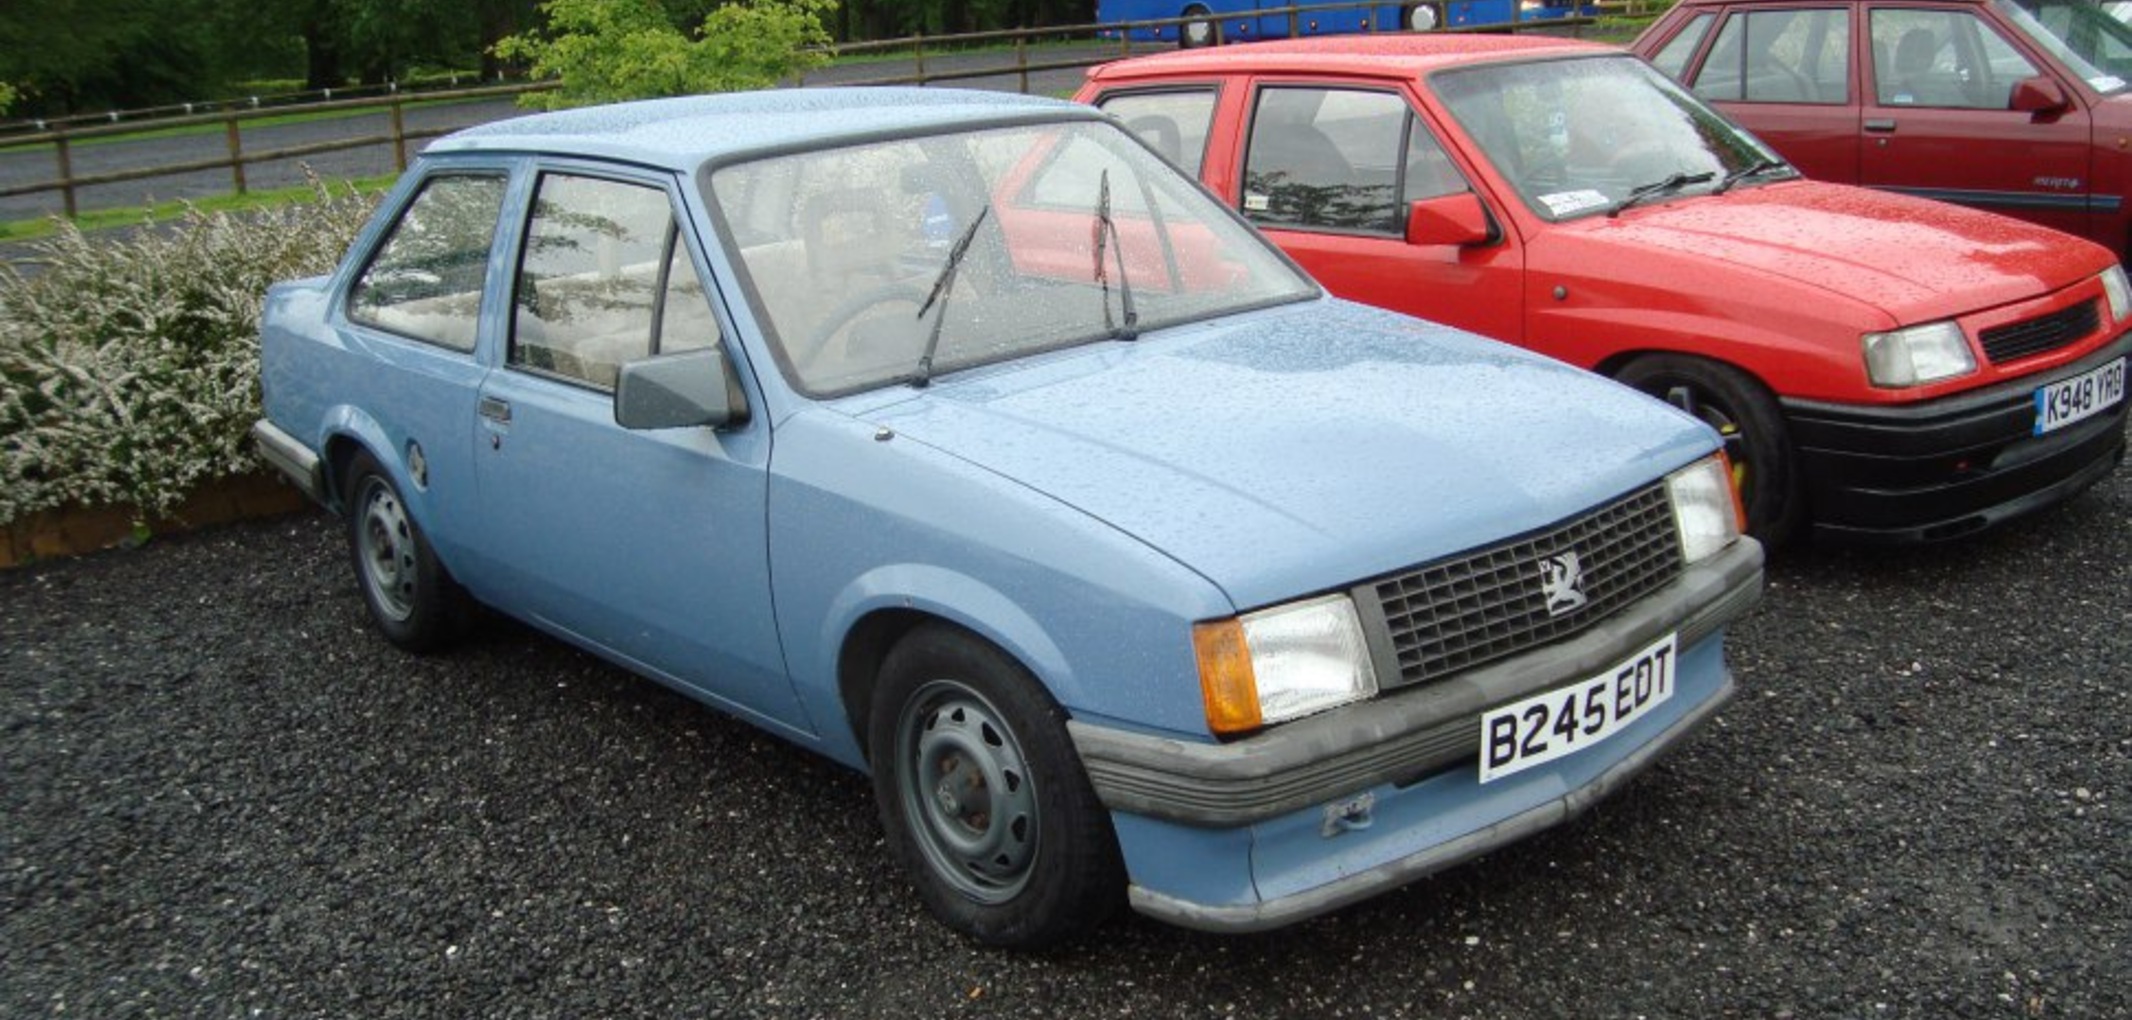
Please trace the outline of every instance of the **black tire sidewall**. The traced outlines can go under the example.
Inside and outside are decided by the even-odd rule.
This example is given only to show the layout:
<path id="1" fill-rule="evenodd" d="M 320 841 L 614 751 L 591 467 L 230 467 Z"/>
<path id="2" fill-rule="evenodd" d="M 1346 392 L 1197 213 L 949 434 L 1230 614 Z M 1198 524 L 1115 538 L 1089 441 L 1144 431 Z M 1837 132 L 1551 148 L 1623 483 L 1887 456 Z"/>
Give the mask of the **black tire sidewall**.
<path id="1" fill-rule="evenodd" d="M 1742 370 L 1713 360 L 1685 355 L 1652 355 L 1630 362 L 1614 378 L 1662 401 L 1673 386 L 1687 386 L 1698 401 L 1717 403 L 1739 425 L 1752 479 L 1753 495 L 1745 500 L 1749 533 L 1772 548 L 1788 541 L 1804 519 L 1804 503 L 1796 461 L 1781 412 L 1769 390 Z"/>
<path id="2" fill-rule="evenodd" d="M 463 599 L 437 559 L 425 534 L 410 513 L 407 523 L 413 538 L 417 577 L 411 597 L 411 610 L 405 619 L 394 619 L 378 602 L 367 575 L 361 536 L 365 516 L 364 491 L 373 478 L 406 507 L 405 495 L 372 454 L 365 451 L 352 456 L 344 474 L 341 492 L 346 503 L 344 516 L 350 564 L 368 613 L 382 634 L 395 645 L 414 652 L 433 651 L 451 642 L 463 628 L 467 617 Z"/>
<path id="3" fill-rule="evenodd" d="M 926 624 L 906 635 L 884 660 L 867 721 L 869 757 L 877 809 L 892 852 L 911 877 L 925 906 L 949 926 L 985 944 L 1013 949 L 1043 949 L 1088 933 L 1115 910 L 1122 898 L 1123 872 L 1111 819 L 1094 794 L 1065 728 L 1065 713 L 1019 663 L 980 638 L 952 626 Z M 943 678 L 965 685 L 996 708 L 1013 732 L 1034 785 L 1039 817 L 1036 855 L 1027 884 L 1009 900 L 995 904 L 977 902 L 957 890 L 935 871 L 904 811 L 897 772 L 898 727 L 907 702 L 929 683 Z"/>

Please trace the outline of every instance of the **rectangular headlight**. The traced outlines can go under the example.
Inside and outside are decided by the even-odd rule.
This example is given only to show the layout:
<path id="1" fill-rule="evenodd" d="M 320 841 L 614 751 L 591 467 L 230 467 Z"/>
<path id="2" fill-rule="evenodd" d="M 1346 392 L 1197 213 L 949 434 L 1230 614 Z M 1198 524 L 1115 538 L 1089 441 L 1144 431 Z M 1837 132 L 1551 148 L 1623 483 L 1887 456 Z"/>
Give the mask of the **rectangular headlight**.
<path id="1" fill-rule="evenodd" d="M 2111 324 L 2123 321 L 2132 311 L 2132 286 L 2128 286 L 2127 277 L 2121 264 L 2114 264 L 2100 274 L 2100 281 L 2107 295 Z"/>
<path id="2" fill-rule="evenodd" d="M 1692 564 L 1719 552 L 1739 538 L 1742 532 L 1742 512 L 1727 459 L 1720 453 L 1701 460 L 1668 476 L 1666 482 L 1685 561 Z"/>
<path id="3" fill-rule="evenodd" d="M 1889 332 L 1864 334 L 1862 341 L 1867 373 L 1872 385 L 1883 388 L 1906 388 L 1967 374 L 1975 370 L 1976 364 L 1967 339 L 1959 326 L 1951 321 L 1941 321 Z"/>
<path id="4" fill-rule="evenodd" d="M 1374 695 L 1378 689 L 1374 668 L 1354 605 L 1346 595 L 1332 595 L 1195 626 L 1194 638 L 1209 726 L 1217 733 L 1238 733 L 1307 715 Z"/>

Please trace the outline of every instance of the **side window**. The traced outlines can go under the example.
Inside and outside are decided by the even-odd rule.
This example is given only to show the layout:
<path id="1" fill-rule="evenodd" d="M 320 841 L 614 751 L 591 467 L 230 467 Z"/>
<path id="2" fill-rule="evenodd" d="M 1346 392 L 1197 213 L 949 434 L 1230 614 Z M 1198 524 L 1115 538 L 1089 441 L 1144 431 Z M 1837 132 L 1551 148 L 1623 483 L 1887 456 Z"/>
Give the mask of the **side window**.
<path id="1" fill-rule="evenodd" d="M 439 176 L 425 183 L 394 224 L 349 293 L 347 315 L 352 321 L 463 352 L 474 348 L 487 263 L 500 212 L 506 181 L 500 176 L 453 176 Z"/>
<path id="2" fill-rule="evenodd" d="M 2014 84 L 2040 72 L 1989 25 L 1965 11 L 1877 8 L 1869 13 L 1874 56 L 1875 96 L 1883 106 L 1919 106 L 2007 110 Z"/>
<path id="3" fill-rule="evenodd" d="M 611 390 L 621 364 L 648 356 L 662 340 L 666 349 L 706 345 L 718 336 L 698 279 L 678 238 L 666 192 L 656 187 L 561 174 L 546 174 L 539 180 L 515 289 L 511 364 Z"/>
<path id="4" fill-rule="evenodd" d="M 1205 146 L 1216 101 L 1216 92 L 1211 88 L 1186 91 L 1128 93 L 1102 98 L 1099 107 L 1117 117 L 1127 128 L 1170 162 L 1191 176 L 1197 177 L 1203 163 Z"/>
<path id="5" fill-rule="evenodd" d="M 1278 86 L 1260 91 L 1244 167 L 1243 212 L 1254 221 L 1271 226 L 1397 234 L 1404 228 L 1403 201 L 1465 189 L 1464 182 L 1400 97 L 1391 93 Z"/>
<path id="6" fill-rule="evenodd" d="M 1652 57 L 1652 63 L 1663 73 L 1677 80 L 1683 80 L 1688 60 L 1707 34 L 1715 19 L 1713 13 L 1698 14 L 1658 52 Z"/>
<path id="7" fill-rule="evenodd" d="M 1837 104 L 1847 102 L 1850 35 L 1848 10 L 1833 7 L 1739 13 L 1727 19 L 1691 88 L 1699 97 L 1709 100 L 1779 103 Z"/>

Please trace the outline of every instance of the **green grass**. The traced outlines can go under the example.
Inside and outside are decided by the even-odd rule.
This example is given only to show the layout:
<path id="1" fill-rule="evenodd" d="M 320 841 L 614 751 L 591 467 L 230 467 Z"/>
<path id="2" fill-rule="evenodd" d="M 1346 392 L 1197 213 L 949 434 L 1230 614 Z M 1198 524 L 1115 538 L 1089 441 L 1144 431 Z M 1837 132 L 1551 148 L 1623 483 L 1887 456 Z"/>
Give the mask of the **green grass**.
<path id="1" fill-rule="evenodd" d="M 166 221 L 182 216 L 189 203 L 180 201 L 167 201 L 150 205 L 97 210 L 84 213 L 74 221 L 85 232 L 136 226 L 152 221 Z M 308 184 L 284 188 L 260 190 L 193 200 L 188 205 L 204 212 L 233 212 L 315 200 L 317 193 Z M 28 241 L 48 236 L 56 231 L 59 216 L 0 222 L 0 242 Z M 385 191 L 397 180 L 398 174 L 385 174 L 331 185 L 337 192 L 350 185 L 365 194 Z"/>

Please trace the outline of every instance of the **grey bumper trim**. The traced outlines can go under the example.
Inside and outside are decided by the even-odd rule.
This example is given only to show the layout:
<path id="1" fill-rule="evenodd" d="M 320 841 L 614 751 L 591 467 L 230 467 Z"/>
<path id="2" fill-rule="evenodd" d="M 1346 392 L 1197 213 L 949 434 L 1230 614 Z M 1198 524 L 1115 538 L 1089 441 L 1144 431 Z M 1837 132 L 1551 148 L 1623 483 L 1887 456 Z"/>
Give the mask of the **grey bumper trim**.
<path id="1" fill-rule="evenodd" d="M 1409 782 L 1459 761 L 1479 748 L 1479 716 L 1485 710 L 1596 673 L 1665 633 L 1676 632 L 1683 647 L 1693 644 L 1753 607 L 1761 593 L 1763 553 L 1759 543 L 1746 538 L 1718 556 L 1686 569 L 1678 580 L 1576 638 L 1439 681 L 1269 729 L 1252 737 L 1227 743 L 1195 742 L 1070 721 L 1069 731 L 1100 800 L 1112 809 L 1205 827 L 1236 828 L 1388 782 Z"/>
<path id="2" fill-rule="evenodd" d="M 251 433 L 260 456 L 314 501 L 325 503 L 325 490 L 322 462 L 319 456 L 291 435 L 263 417 L 254 423 Z"/>
<path id="3" fill-rule="evenodd" d="M 1175 925 L 1209 932 L 1242 933 L 1268 930 L 1291 924 L 1371 897 L 1520 840 L 1574 818 L 1639 774 L 1671 747 L 1690 736 L 1735 695 L 1737 688 L 1729 670 L 1717 695 L 1589 783 L 1517 815 L 1438 846 L 1294 895 L 1249 906 L 1209 907 L 1136 886 L 1129 888 L 1129 902 L 1136 911 Z"/>

